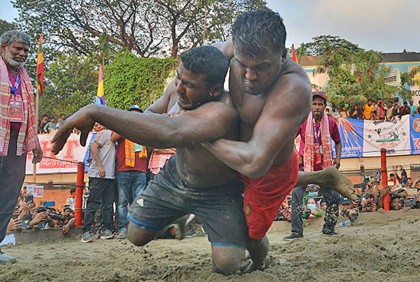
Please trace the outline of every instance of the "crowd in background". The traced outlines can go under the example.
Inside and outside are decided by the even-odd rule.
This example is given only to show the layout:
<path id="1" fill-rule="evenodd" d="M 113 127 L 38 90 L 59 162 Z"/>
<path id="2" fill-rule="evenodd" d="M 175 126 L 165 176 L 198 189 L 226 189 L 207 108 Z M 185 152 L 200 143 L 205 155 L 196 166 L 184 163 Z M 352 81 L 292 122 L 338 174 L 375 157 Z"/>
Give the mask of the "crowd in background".
<path id="1" fill-rule="evenodd" d="M 348 104 L 343 104 L 338 107 L 333 104 L 326 108 L 326 113 L 331 116 L 335 118 L 341 117 L 348 118 L 358 119 L 373 120 L 390 120 L 401 119 L 401 117 L 405 115 L 409 115 L 420 114 L 420 100 L 418 105 L 415 105 L 412 99 L 405 101 L 401 104 L 399 98 L 394 98 L 393 102 L 391 101 L 386 103 L 381 99 L 374 100 L 370 99 L 365 104 L 361 106 L 357 104 L 347 105 Z"/>
<path id="2" fill-rule="evenodd" d="M 357 217 L 353 215 L 362 212 L 383 212 L 387 210 L 407 210 L 420 207 L 420 178 L 417 177 L 414 181 L 409 177 L 402 166 L 398 167 L 390 174 L 389 185 L 382 188 L 378 179 L 372 180 L 367 179 L 358 190 L 359 201 L 355 203 L 347 199 L 343 198 L 340 204 L 340 216 L 345 219 L 350 218 L 352 223 Z M 26 195 L 26 189 L 22 189 L 21 195 L 13 217 L 8 227 L 8 233 L 28 229 L 41 229 L 61 228 L 64 234 L 68 233 L 74 224 L 74 188 L 72 188 L 65 206 L 58 208 L 44 206 L 42 202 L 40 206 L 36 207 L 32 195 Z M 420 101 L 418 106 L 413 105 L 413 100 L 409 100 L 409 104 L 405 101 L 400 106 L 399 99 L 395 98 L 393 103 L 389 102 L 387 106 L 380 98 L 376 101 L 370 100 L 360 108 L 356 103 L 350 106 L 342 105 L 338 108 L 333 104 L 326 108 L 326 113 L 335 118 L 340 117 L 374 120 L 392 120 L 410 114 L 420 114 Z M 309 220 L 325 215 L 326 204 L 322 194 L 318 192 L 319 187 L 309 184 L 304 197 L 302 218 Z M 174 152 L 150 150 L 151 159 L 148 163 L 148 179 L 154 176 Z M 59 118 L 44 114 L 38 124 L 38 134 L 54 133 L 67 117 L 62 113 Z M 290 196 L 283 202 L 276 220 L 291 221 L 291 198 Z M 163 234 L 161 238 L 176 238 L 177 230 L 172 226 Z M 87 188 L 83 198 L 85 208 L 89 192 Z M 194 235 L 195 229 L 190 227 L 189 233 Z M 396 172 L 400 167 L 401 175 Z"/>
<path id="3" fill-rule="evenodd" d="M 345 226 L 355 221 L 359 213 L 374 212 L 378 212 L 383 213 L 390 210 L 396 210 L 407 211 L 411 209 L 420 209 L 420 175 L 413 180 L 407 173 L 403 166 L 397 165 L 389 175 L 388 185 L 384 187 L 381 186 L 379 178 L 372 180 L 367 176 L 361 187 L 356 189 L 357 195 L 359 200 L 354 202 L 346 198 L 341 198 L 339 215 L 342 219 L 339 225 Z M 326 205 L 322 195 L 318 192 L 319 188 L 317 185 L 308 185 L 304 199 L 303 206 L 303 218 L 309 220 L 319 217 L 325 215 Z M 277 217 L 277 220 L 291 221 L 291 197 L 288 197 L 284 202 Z"/>

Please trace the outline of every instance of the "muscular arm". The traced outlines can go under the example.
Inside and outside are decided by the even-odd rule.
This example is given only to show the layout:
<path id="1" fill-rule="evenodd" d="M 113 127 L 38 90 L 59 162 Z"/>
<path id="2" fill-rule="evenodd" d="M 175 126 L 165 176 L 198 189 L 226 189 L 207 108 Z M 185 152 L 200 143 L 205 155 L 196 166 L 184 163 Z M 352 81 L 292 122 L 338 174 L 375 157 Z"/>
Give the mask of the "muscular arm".
<path id="1" fill-rule="evenodd" d="M 270 169 L 274 162 L 283 151 L 292 150 L 294 148 L 285 148 L 285 145 L 293 141 L 300 124 L 304 121 L 310 110 L 311 101 L 310 86 L 306 74 L 284 74 L 282 78 L 273 86 L 275 92 L 270 94 L 266 101 L 262 112 L 254 127 L 250 141 L 235 141 L 223 139 L 218 140 L 212 143 L 202 144 L 219 159 L 228 166 L 246 176 L 253 178 L 257 178 L 266 174 Z"/>
<path id="2" fill-rule="evenodd" d="M 52 152 L 56 154 L 62 149 L 67 139 L 74 127 L 78 128 L 82 133 L 80 138 L 80 142 L 84 147 L 89 132 L 92 128 L 94 123 L 98 122 L 107 128 L 136 143 L 148 146 L 161 148 L 184 147 L 190 146 L 204 142 L 209 142 L 223 137 L 235 127 L 237 122 L 237 114 L 234 109 L 220 102 L 209 102 L 194 110 L 185 112 L 174 117 L 159 114 L 130 112 L 97 105 L 89 105 L 83 108 L 67 119 L 65 124 L 58 130 L 52 141 L 54 144 Z"/>

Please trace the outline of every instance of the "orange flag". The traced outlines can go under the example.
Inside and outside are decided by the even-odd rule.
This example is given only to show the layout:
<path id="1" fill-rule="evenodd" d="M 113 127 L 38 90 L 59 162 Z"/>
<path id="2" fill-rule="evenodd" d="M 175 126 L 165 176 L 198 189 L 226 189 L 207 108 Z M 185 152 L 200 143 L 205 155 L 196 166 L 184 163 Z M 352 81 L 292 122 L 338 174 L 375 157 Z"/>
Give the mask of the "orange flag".
<path id="1" fill-rule="evenodd" d="M 294 44 L 292 44 L 292 48 L 291 46 L 292 50 L 291 59 L 297 63 L 298 63 L 298 60 L 294 46 Z"/>
<path id="2" fill-rule="evenodd" d="M 37 59 L 37 69 L 36 82 L 36 86 L 39 96 L 43 96 L 42 95 L 44 91 L 44 79 L 43 75 L 44 71 L 44 64 L 43 51 L 42 46 L 43 34 L 41 34 L 39 40 L 38 52 Z"/>

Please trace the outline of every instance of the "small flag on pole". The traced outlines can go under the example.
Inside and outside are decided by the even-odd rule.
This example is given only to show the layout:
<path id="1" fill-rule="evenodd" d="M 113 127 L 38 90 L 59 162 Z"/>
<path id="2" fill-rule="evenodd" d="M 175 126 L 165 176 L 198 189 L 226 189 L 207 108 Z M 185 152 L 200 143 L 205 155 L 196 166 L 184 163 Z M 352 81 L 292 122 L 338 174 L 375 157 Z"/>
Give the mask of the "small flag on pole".
<path id="1" fill-rule="evenodd" d="M 297 63 L 298 63 L 298 60 L 296 52 L 294 46 L 294 44 L 292 44 L 292 50 L 291 59 Z"/>
<path id="2" fill-rule="evenodd" d="M 95 103 L 101 105 L 106 105 L 104 94 L 104 89 L 103 76 L 103 72 L 102 65 L 100 65 L 99 76 L 98 83 L 98 87 L 96 101 Z"/>
<path id="3" fill-rule="evenodd" d="M 44 79 L 43 75 L 44 71 L 44 64 L 43 51 L 42 46 L 43 34 L 41 34 L 39 40 L 38 52 L 37 59 L 37 68 L 36 83 L 36 87 L 40 97 L 41 96 L 42 96 L 44 92 Z"/>

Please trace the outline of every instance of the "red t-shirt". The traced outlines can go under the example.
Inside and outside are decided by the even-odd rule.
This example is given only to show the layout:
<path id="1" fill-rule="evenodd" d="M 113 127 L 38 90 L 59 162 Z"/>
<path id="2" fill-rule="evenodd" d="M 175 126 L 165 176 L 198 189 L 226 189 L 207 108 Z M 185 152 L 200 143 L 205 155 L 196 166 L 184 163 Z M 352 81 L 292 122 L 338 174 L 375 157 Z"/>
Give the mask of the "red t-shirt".
<path id="1" fill-rule="evenodd" d="M 333 118 L 327 115 L 328 118 L 330 135 L 332 139 L 335 143 L 337 143 L 341 142 L 341 139 L 337 124 Z M 306 135 L 306 129 L 307 119 L 300 127 L 297 134 L 301 136 L 300 146 L 299 151 L 299 153 L 303 158 L 304 154 L 304 150 Z M 314 171 L 323 170 L 322 165 L 315 165 L 314 167 Z M 319 124 L 315 124 L 315 126 L 314 130 L 319 131 L 320 124 L 318 123 Z M 322 141 L 320 137 L 319 140 L 319 145 L 322 145 Z M 320 156 L 323 157 L 323 155 Z"/>
<path id="2" fill-rule="evenodd" d="M 145 173 L 147 172 L 147 158 L 144 158 L 140 159 L 139 157 L 139 153 L 141 152 L 135 152 L 135 163 L 134 167 L 127 167 L 125 163 L 125 139 L 121 138 L 117 147 L 117 161 L 116 170 L 117 172 L 128 171 L 141 171 Z"/>

